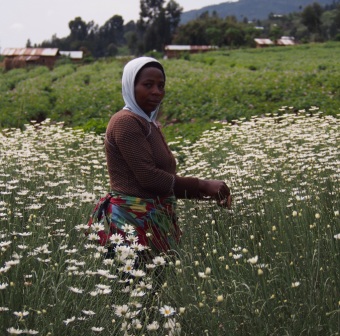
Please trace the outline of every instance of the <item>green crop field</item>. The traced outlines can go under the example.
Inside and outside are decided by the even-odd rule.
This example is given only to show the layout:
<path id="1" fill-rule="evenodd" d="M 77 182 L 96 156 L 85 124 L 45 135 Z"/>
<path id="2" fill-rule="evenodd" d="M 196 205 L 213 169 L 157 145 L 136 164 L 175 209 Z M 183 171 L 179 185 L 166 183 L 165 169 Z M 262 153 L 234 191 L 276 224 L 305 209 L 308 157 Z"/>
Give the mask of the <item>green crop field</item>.
<path id="1" fill-rule="evenodd" d="M 326 114 L 335 115 L 340 113 L 340 96 L 339 63 L 340 43 L 332 43 L 260 49 L 223 50 L 207 54 L 191 55 L 181 60 L 161 60 L 167 72 L 167 91 L 162 110 L 162 119 L 164 126 L 176 124 L 165 131 L 170 136 L 173 126 L 176 132 L 186 136 L 199 133 L 212 121 L 237 119 L 243 117 L 273 113 L 283 106 L 293 106 L 296 110 L 317 106 Z M 42 67 L 27 70 L 19 69 L 0 74 L 0 127 L 20 127 L 32 120 L 40 121 L 49 118 L 55 121 L 64 121 L 68 126 L 103 132 L 109 117 L 124 105 L 121 96 L 121 82 L 122 69 L 127 59 L 111 59 L 82 66 L 67 64 L 58 66 L 52 71 Z"/>
<path id="2" fill-rule="evenodd" d="M 177 213 L 183 234 L 181 242 L 171 257 L 161 256 L 155 258 L 143 269 L 132 267 L 138 245 L 118 246 L 115 259 L 103 259 L 104 248 L 98 245 L 96 232 L 103 227 L 99 224 L 94 226 L 91 234 L 85 235 L 88 219 L 98 198 L 109 191 L 102 132 L 111 114 L 122 107 L 120 80 L 124 60 L 112 60 L 79 67 L 69 64 L 60 65 L 52 71 L 42 68 L 11 71 L 0 75 L 1 102 L 0 161 L 0 335 L 154 335 L 230 336 L 257 335 L 340 335 L 340 177 L 339 68 L 338 59 L 340 43 L 259 50 L 234 50 L 191 56 L 187 59 L 162 61 L 168 75 L 166 97 L 161 118 L 171 147 L 178 162 L 178 175 L 222 179 L 230 186 L 233 197 L 232 210 L 225 210 L 208 201 L 178 200 Z M 126 274 L 135 276 L 126 283 Z M 30 120 L 46 119 L 40 124 Z"/>

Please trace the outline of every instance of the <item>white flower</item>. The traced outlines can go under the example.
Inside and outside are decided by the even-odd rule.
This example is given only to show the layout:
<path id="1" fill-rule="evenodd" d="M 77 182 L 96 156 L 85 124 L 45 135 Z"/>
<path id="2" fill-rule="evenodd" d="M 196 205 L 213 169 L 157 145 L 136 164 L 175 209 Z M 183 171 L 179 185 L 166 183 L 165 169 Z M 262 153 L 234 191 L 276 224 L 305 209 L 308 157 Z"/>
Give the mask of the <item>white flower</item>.
<path id="1" fill-rule="evenodd" d="M 76 225 L 75 228 L 77 231 L 85 230 L 89 228 L 87 224 L 78 224 L 80 225 Z"/>
<path id="2" fill-rule="evenodd" d="M 173 330 L 176 326 L 176 320 L 174 319 L 170 319 L 172 318 L 169 319 L 165 322 L 164 327 L 165 329 L 169 329 Z"/>
<path id="3" fill-rule="evenodd" d="M 7 331 L 9 334 L 17 335 L 25 333 L 24 332 L 24 330 L 18 329 L 16 329 L 12 327 L 10 328 L 8 328 Z"/>
<path id="4" fill-rule="evenodd" d="M 152 289 L 152 285 L 149 283 L 145 283 L 144 281 L 140 281 L 139 283 L 138 281 L 138 288 L 141 289 L 150 289 L 148 290 Z"/>
<path id="5" fill-rule="evenodd" d="M 75 249 L 65 249 L 65 252 L 69 254 L 73 254 L 77 252 L 79 250 L 77 249 L 73 248 Z"/>
<path id="6" fill-rule="evenodd" d="M 174 308 L 171 307 L 167 305 L 164 306 L 159 309 L 159 310 L 162 315 L 166 317 L 175 314 L 175 312 Z"/>
<path id="7" fill-rule="evenodd" d="M 102 327 L 92 327 L 91 330 L 95 332 L 100 332 L 104 330 L 104 328 Z"/>
<path id="8" fill-rule="evenodd" d="M 138 237 L 134 235 L 128 234 L 130 235 L 126 235 L 126 240 L 130 242 L 130 243 L 134 243 L 134 244 L 138 243 Z"/>
<path id="9" fill-rule="evenodd" d="M 126 305 L 121 305 L 123 306 L 118 306 L 114 307 L 115 309 L 115 314 L 120 317 L 125 316 L 129 310 L 129 307 Z"/>
<path id="10" fill-rule="evenodd" d="M 124 232 L 128 234 L 132 235 L 136 234 L 135 228 L 134 226 L 129 224 L 125 224 L 122 229 L 123 229 Z"/>
<path id="11" fill-rule="evenodd" d="M 198 272 L 198 276 L 201 278 L 204 278 L 202 279 L 209 277 L 203 272 Z"/>
<path id="12" fill-rule="evenodd" d="M 0 248 L 4 247 L 8 247 L 12 242 L 11 241 L 7 241 L 5 242 L 0 242 Z"/>
<path id="13" fill-rule="evenodd" d="M 96 273 L 99 275 L 106 276 L 110 273 L 109 270 L 99 269 L 98 269 Z"/>
<path id="14" fill-rule="evenodd" d="M 340 233 L 335 235 L 334 236 L 335 239 L 340 239 Z"/>
<path id="15" fill-rule="evenodd" d="M 147 325 L 147 330 L 152 331 L 158 330 L 159 328 L 159 323 L 156 321 L 152 322 L 151 324 Z"/>
<path id="16" fill-rule="evenodd" d="M 10 260 L 6 262 L 5 261 L 5 266 L 10 266 L 8 267 L 16 265 L 20 263 L 20 260 Z"/>
<path id="17" fill-rule="evenodd" d="M 99 223 L 94 223 L 90 226 L 92 227 L 90 228 L 96 232 L 102 231 L 105 230 L 105 226 L 103 224 Z"/>
<path id="18" fill-rule="evenodd" d="M 7 265 L 4 267 L 0 267 L 0 275 L 2 273 L 6 273 L 11 267 Z"/>
<path id="19" fill-rule="evenodd" d="M 84 291 L 85 290 L 74 287 L 69 287 L 70 290 L 75 293 L 82 294 Z"/>
<path id="20" fill-rule="evenodd" d="M 142 251 L 146 249 L 146 246 L 139 244 L 137 241 L 132 242 L 134 243 L 130 243 L 130 247 L 135 251 Z M 137 240 L 138 237 L 135 237 L 135 240 Z"/>
<path id="21" fill-rule="evenodd" d="M 160 256 L 158 256 L 156 257 L 152 260 L 155 265 L 160 266 L 165 264 L 166 262 L 164 258 Z"/>
<path id="22" fill-rule="evenodd" d="M 235 252 L 237 252 L 242 250 L 242 247 L 235 247 L 231 249 Z"/>
<path id="23" fill-rule="evenodd" d="M 144 277 L 146 274 L 144 271 L 140 270 L 131 270 L 130 273 L 132 275 L 135 277 L 140 278 L 140 277 Z"/>
<path id="24" fill-rule="evenodd" d="M 76 318 L 75 317 L 74 315 L 72 318 L 62 321 L 67 325 L 72 322 L 74 322 Z"/>
<path id="25" fill-rule="evenodd" d="M 96 313 L 90 310 L 88 311 L 86 310 L 82 310 L 82 312 L 86 315 L 87 315 L 91 316 L 96 314 Z"/>
<path id="26" fill-rule="evenodd" d="M 0 289 L 5 289 L 8 285 L 8 283 L 0 283 Z"/>
<path id="27" fill-rule="evenodd" d="M 92 241 L 96 241 L 100 239 L 100 238 L 97 234 L 93 233 L 90 233 L 87 237 L 88 240 Z"/>
<path id="28" fill-rule="evenodd" d="M 119 244 L 118 245 L 123 243 L 124 240 L 122 235 L 120 234 L 113 234 L 110 238 L 111 243 L 115 244 Z"/>
<path id="29" fill-rule="evenodd" d="M 293 282 L 291 285 L 292 288 L 296 288 L 296 287 L 300 286 L 300 282 L 298 280 L 297 282 Z"/>
<path id="30" fill-rule="evenodd" d="M 19 312 L 14 311 L 16 312 L 13 312 L 13 314 L 20 318 L 22 318 L 30 314 L 28 313 L 30 312 L 25 311 Z"/>
<path id="31" fill-rule="evenodd" d="M 105 259 L 103 260 L 103 264 L 107 266 L 113 266 L 114 264 L 114 259 L 110 259 L 112 258 L 108 259 Z"/>
<path id="32" fill-rule="evenodd" d="M 134 319 L 136 320 L 132 320 L 132 326 L 137 330 L 143 329 L 142 328 L 143 326 L 140 320 L 138 319 Z"/>
<path id="33" fill-rule="evenodd" d="M 130 296 L 133 297 L 141 297 L 145 295 L 145 292 L 139 289 L 137 290 L 135 290 L 131 291 Z"/>
<path id="34" fill-rule="evenodd" d="M 233 254 L 233 258 L 236 260 L 240 259 L 241 257 L 242 259 L 242 254 Z"/>
<path id="35" fill-rule="evenodd" d="M 256 264 L 258 260 L 258 256 L 256 255 L 257 256 L 248 259 L 247 261 L 252 264 Z"/>
<path id="36" fill-rule="evenodd" d="M 96 287 L 97 288 L 101 290 L 110 290 L 110 286 L 102 284 L 97 284 Z"/>
<path id="37" fill-rule="evenodd" d="M 107 288 L 102 289 L 98 288 L 95 289 L 95 290 L 89 293 L 91 296 L 104 295 L 109 294 L 113 291 L 111 289 Z"/>
<path id="38" fill-rule="evenodd" d="M 35 330 L 29 329 L 28 331 L 27 329 L 25 330 L 24 331 L 25 334 L 34 335 L 38 334 L 39 332 Z"/>
<path id="39" fill-rule="evenodd" d="M 134 268 L 134 260 L 129 260 L 131 259 L 127 260 L 126 259 L 123 269 L 124 272 L 131 272 Z"/>

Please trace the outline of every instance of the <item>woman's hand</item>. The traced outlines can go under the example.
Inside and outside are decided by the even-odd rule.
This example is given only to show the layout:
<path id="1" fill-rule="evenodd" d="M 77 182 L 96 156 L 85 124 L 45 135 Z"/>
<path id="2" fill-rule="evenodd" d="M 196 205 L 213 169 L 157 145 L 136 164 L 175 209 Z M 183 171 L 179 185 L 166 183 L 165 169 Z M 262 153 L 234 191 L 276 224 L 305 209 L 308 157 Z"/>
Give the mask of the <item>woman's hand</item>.
<path id="1" fill-rule="evenodd" d="M 231 202 L 232 200 L 230 190 L 229 188 L 224 181 L 216 180 L 199 180 L 199 191 L 202 196 L 204 196 L 214 198 L 219 206 L 230 208 L 231 206 Z"/>

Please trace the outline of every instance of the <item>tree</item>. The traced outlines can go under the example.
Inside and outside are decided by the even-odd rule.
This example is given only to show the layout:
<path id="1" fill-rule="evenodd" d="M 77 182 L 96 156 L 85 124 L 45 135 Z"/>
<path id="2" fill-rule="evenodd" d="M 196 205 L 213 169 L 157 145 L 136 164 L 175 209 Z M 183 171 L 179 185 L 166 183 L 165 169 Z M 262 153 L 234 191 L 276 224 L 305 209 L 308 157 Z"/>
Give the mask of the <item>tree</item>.
<path id="1" fill-rule="evenodd" d="M 170 0 L 164 8 L 165 0 L 140 0 L 140 18 L 137 24 L 139 36 L 143 42 L 142 50 L 143 52 L 147 51 L 156 50 L 161 51 L 166 44 L 170 44 L 172 40 L 172 37 L 178 26 L 180 21 L 180 16 L 182 12 L 182 8 L 173 0 Z"/>
<path id="2" fill-rule="evenodd" d="M 82 41 L 86 39 L 87 35 L 87 24 L 80 18 L 82 17 L 76 17 L 75 19 L 69 22 L 69 27 L 71 31 L 71 39 L 77 41 Z"/>
<path id="3" fill-rule="evenodd" d="M 306 6 L 302 13 L 301 14 L 301 20 L 302 24 L 306 26 L 310 33 L 320 33 L 321 21 L 321 16 L 323 11 L 321 7 L 318 3 L 314 3 L 311 5 Z"/>
<path id="4" fill-rule="evenodd" d="M 137 53 L 138 53 L 138 38 L 137 33 L 132 31 L 127 31 L 124 36 L 127 43 L 127 46 L 131 54 L 133 55 Z"/>
<path id="5" fill-rule="evenodd" d="M 123 18 L 119 15 L 115 15 L 112 17 L 107 21 L 105 23 L 100 29 L 100 37 L 104 39 L 106 43 L 113 43 L 120 44 L 124 43 L 124 22 Z"/>
<path id="6" fill-rule="evenodd" d="M 217 46 L 221 46 L 222 45 L 223 37 L 222 30 L 217 26 L 209 26 L 205 31 L 205 33 L 209 42 L 208 44 Z"/>
<path id="7" fill-rule="evenodd" d="M 157 19 L 160 13 L 163 9 L 163 7 L 165 0 L 141 0 L 140 3 L 140 20 L 145 23 L 145 24 L 150 25 Z"/>
<path id="8" fill-rule="evenodd" d="M 228 45 L 232 47 L 233 46 L 240 46 L 244 44 L 245 44 L 245 35 L 243 30 L 239 28 L 235 25 L 233 25 L 226 30 L 225 35 L 225 39 Z"/>
<path id="9" fill-rule="evenodd" d="M 283 34 L 282 28 L 278 25 L 276 24 L 274 24 L 270 27 L 269 36 L 272 40 L 278 40 Z"/>
<path id="10" fill-rule="evenodd" d="M 171 34 L 172 36 L 175 32 L 180 22 L 181 14 L 183 10 L 183 8 L 177 3 L 173 0 L 170 0 L 167 5 L 166 4 L 165 11 L 166 19 L 169 24 L 170 35 Z"/>

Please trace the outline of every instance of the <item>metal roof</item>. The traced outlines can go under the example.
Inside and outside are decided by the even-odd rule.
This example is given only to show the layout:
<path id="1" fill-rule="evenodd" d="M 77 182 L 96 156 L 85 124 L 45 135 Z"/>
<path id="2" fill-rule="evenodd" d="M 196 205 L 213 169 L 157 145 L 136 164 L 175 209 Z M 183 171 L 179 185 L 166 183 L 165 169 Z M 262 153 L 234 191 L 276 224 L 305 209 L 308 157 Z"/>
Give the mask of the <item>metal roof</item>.
<path id="1" fill-rule="evenodd" d="M 275 44 L 269 39 L 264 39 L 256 38 L 254 39 L 256 43 L 263 45 L 270 45 Z"/>
<path id="2" fill-rule="evenodd" d="M 182 51 L 199 50 L 211 50 L 218 49 L 218 47 L 217 46 L 205 45 L 167 45 L 166 47 L 165 45 L 165 50 L 174 51 Z"/>
<path id="3" fill-rule="evenodd" d="M 284 36 L 282 36 L 281 39 L 277 40 L 277 44 L 282 45 L 288 46 L 291 45 L 295 45 L 295 41 L 294 37 Z"/>
<path id="4" fill-rule="evenodd" d="M 82 59 L 83 57 L 83 51 L 59 51 L 60 55 L 66 56 L 71 58 L 72 59 Z"/>
<path id="5" fill-rule="evenodd" d="M 52 56 L 50 57 L 56 56 L 60 53 L 58 48 L 7 48 L 3 50 L 2 55 L 5 56 Z"/>

